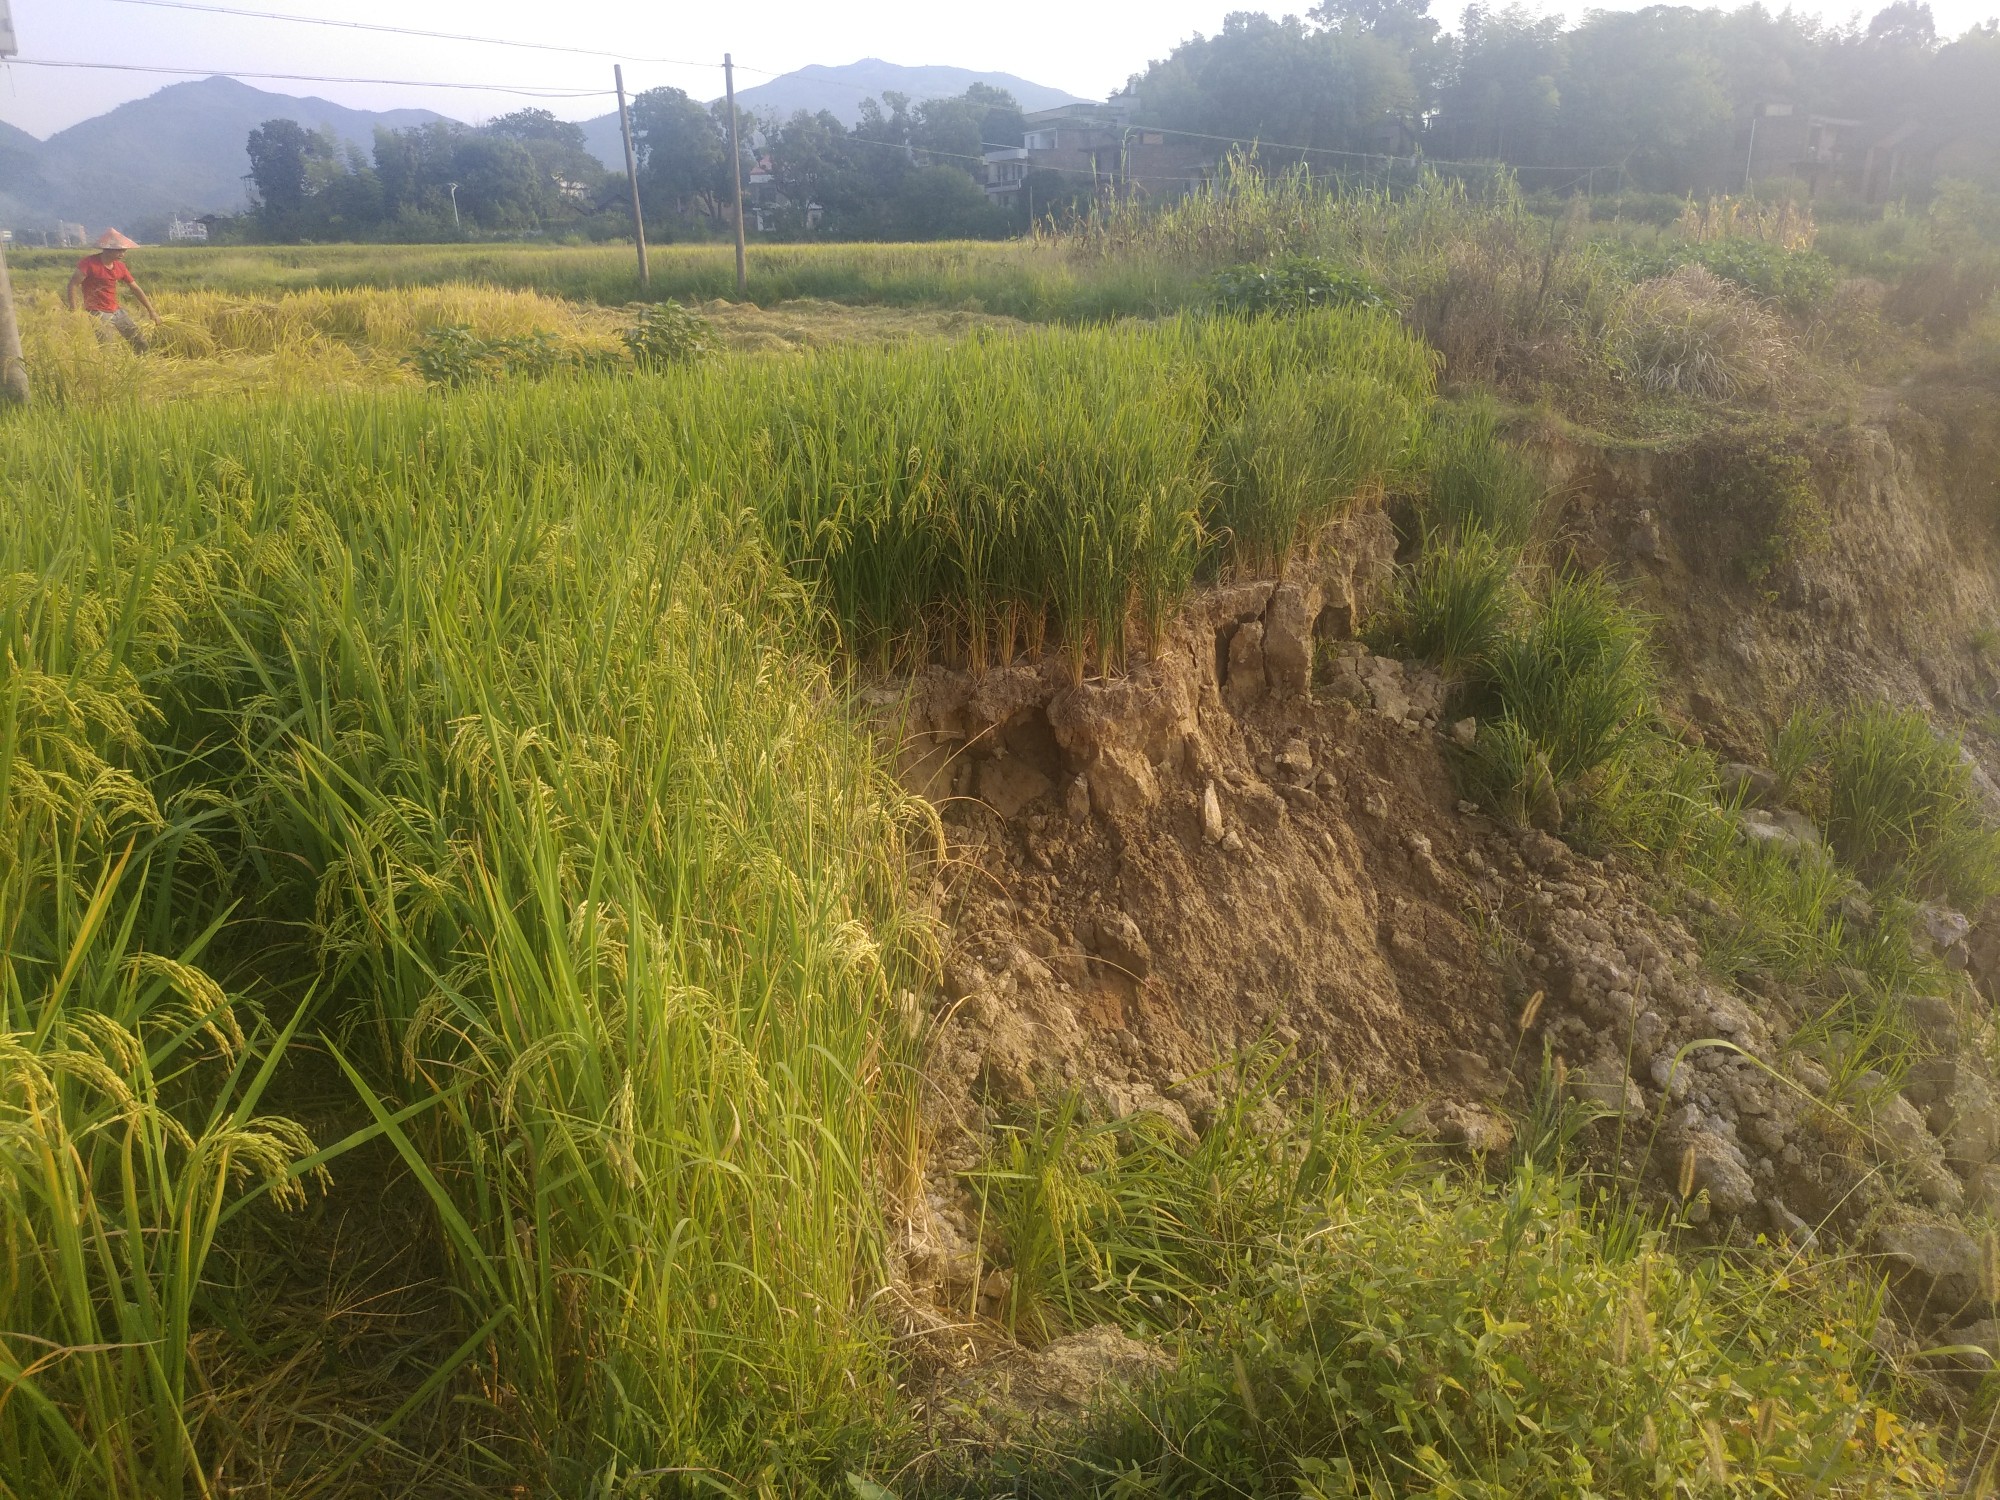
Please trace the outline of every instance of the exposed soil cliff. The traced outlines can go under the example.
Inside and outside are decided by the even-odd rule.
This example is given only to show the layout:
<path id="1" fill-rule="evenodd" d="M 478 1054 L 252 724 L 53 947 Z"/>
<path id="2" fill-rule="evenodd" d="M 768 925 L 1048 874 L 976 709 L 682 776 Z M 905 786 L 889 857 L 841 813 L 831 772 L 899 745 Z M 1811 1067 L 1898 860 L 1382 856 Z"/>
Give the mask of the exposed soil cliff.
<path id="1" fill-rule="evenodd" d="M 1265 1037 L 1293 1050 L 1313 1080 L 1409 1110 L 1410 1126 L 1479 1155 L 1504 1152 L 1545 1058 L 1557 1058 L 1567 1090 L 1599 1111 L 1595 1147 L 1668 1190 L 1694 1187 L 1691 1215 L 1722 1234 L 1855 1237 L 1884 1257 L 1911 1323 L 1936 1327 L 1991 1317 L 1995 1290 L 1963 1218 L 2000 1211 L 2000 1097 L 1977 1053 L 1988 1021 L 1972 987 L 1906 1001 L 1929 1057 L 1894 1088 L 1878 1075 L 1836 1078 L 1820 1044 L 1797 1046 L 1815 999 L 1763 975 L 1735 984 L 1708 969 L 1684 915 L 1700 905 L 1619 858 L 1587 855 L 1542 831 L 1507 827 L 1461 796 L 1451 761 L 1479 726 L 1451 716 L 1443 683 L 1421 666 L 1377 657 L 1353 637 L 1393 576 L 1396 537 L 1383 514 L 1359 513 L 1283 577 L 1205 592 L 1125 676 L 1076 682 L 1058 661 L 965 674 L 935 668 L 874 695 L 909 782 L 941 807 L 956 867 L 947 981 L 934 1009 L 930 1063 L 936 1130 L 930 1220 L 904 1247 L 912 1299 L 964 1308 L 991 1274 L 958 1183 L 996 1110 L 1073 1089 L 1114 1115 L 1146 1108 L 1199 1128 L 1219 1062 Z M 1778 461 L 1765 438 L 1713 440 L 1668 453 L 1557 443 L 1563 543 L 1581 563 L 1613 569 L 1657 618 L 1664 698 L 1693 735 L 1743 760 L 1762 754 L 1766 726 L 1799 700 L 1885 699 L 1977 732 L 1997 685 L 1982 633 L 2000 620 L 2000 522 L 1992 403 L 1886 408 Z M 1931 937 L 1977 974 L 1979 934 L 1951 921 Z M 1778 508 L 1755 485 L 1805 480 Z"/>

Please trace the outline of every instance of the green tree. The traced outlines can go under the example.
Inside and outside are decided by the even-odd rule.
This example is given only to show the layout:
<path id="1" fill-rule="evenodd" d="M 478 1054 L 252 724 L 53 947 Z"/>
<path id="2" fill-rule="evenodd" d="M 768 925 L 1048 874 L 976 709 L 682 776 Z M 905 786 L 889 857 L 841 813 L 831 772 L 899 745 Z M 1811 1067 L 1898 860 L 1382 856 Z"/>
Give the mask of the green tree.
<path id="1" fill-rule="evenodd" d="M 642 198 L 649 213 L 704 217 L 718 222 L 722 217 L 724 197 L 732 191 L 726 127 L 712 112 L 680 89 L 662 87 L 642 92 L 632 102 L 631 117 Z"/>
<path id="2" fill-rule="evenodd" d="M 1394 46 L 1369 32 L 1315 29 L 1295 17 L 1280 19 L 1239 11 L 1225 18 L 1223 31 L 1214 37 L 1196 36 L 1133 80 L 1143 123 L 1229 140 L 1262 142 L 1266 160 L 1292 157 L 1291 146 L 1326 152 L 1365 151 L 1374 146 L 1370 131 L 1384 119 L 1408 115 L 1418 102 L 1408 64 Z M 1320 158 L 1320 166 L 1338 158 Z"/>

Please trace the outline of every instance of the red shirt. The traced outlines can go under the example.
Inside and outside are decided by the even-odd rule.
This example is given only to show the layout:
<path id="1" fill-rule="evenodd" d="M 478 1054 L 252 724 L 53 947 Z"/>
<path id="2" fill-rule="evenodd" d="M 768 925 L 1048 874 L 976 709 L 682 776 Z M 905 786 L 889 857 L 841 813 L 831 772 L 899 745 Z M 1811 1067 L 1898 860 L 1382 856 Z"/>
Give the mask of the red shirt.
<path id="1" fill-rule="evenodd" d="M 115 312 L 119 306 L 117 283 L 134 284 L 134 278 L 123 260 L 107 264 L 94 254 L 80 261 L 77 268 L 82 277 L 81 290 L 85 309 L 91 312 Z"/>

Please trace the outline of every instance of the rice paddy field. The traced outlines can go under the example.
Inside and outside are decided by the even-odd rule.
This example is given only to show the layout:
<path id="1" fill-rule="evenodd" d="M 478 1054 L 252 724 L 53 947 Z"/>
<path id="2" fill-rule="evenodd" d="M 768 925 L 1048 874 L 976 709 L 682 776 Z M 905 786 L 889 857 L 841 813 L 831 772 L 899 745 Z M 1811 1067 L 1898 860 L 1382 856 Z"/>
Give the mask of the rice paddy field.
<path id="1" fill-rule="evenodd" d="M 102 347 L 53 303 L 66 263 L 30 251 L 15 267 L 38 401 L 0 418 L 0 1486 L 8 1497 L 993 1493 L 1247 1494 L 1926 1493 L 1943 1478 L 1937 1434 L 1903 1421 L 1868 1344 L 1871 1289 L 1839 1266 L 1763 1281 L 1600 1224 L 1556 1181 L 1434 1183 L 1359 1115 L 1321 1119 L 1349 1169 L 1274 1188 L 1265 1147 L 1218 1143 L 1198 1176 L 1238 1170 L 1258 1214 L 1226 1254 L 1169 1192 L 1193 1170 L 1156 1144 L 1117 1159 L 1130 1199 L 1161 1202 L 1214 1289 L 1216 1345 L 1317 1369 L 1316 1324 L 1259 1324 L 1280 1282 L 1338 1324 L 1375 1274 L 1428 1288 L 1460 1381 L 1522 1381 L 1464 1329 L 1532 1304 L 1552 1309 L 1537 1398 L 1586 1422 L 1470 1414 L 1456 1436 L 1411 1437 L 1426 1392 L 1379 1359 L 1306 1380 L 1374 1382 L 1340 1422 L 1259 1406 L 1241 1354 L 1108 1425 L 1074 1464 L 1027 1453 L 1009 1470 L 935 1463 L 913 1426 L 887 1293 L 889 1230 L 922 1190 L 921 1014 L 938 947 L 936 814 L 897 787 L 852 703 L 879 669 L 1058 652 L 1078 675 L 1114 672 L 1202 579 L 1272 566 L 1348 506 L 1422 484 L 1444 354 L 1392 308 L 1329 308 L 1262 320 L 1182 312 L 1204 265 L 1034 244 L 760 250 L 750 272 L 766 319 L 702 358 L 650 369 L 625 357 L 626 251 L 530 248 L 144 251 L 133 262 L 168 316 L 151 354 Z M 439 326 L 557 350 L 530 374 L 426 385 L 412 356 Z M 726 248 L 655 251 L 655 293 L 709 299 L 728 289 Z M 1508 1214 L 1545 1258 L 1489 1262 L 1478 1247 Z M 1614 1340 L 1626 1406 L 1599 1402 Z M 1367 1234 L 1327 1236 L 1345 1203 Z"/>

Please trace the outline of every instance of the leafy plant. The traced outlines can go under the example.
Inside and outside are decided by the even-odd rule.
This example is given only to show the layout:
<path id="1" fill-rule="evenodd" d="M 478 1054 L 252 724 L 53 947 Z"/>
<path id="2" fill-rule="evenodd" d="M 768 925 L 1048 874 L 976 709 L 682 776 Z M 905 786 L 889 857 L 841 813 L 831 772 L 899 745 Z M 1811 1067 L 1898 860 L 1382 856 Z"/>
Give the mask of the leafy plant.
<path id="1" fill-rule="evenodd" d="M 1244 315 L 1293 314 L 1315 308 L 1338 307 L 1376 308 L 1389 305 L 1384 293 L 1365 278 L 1322 256 L 1289 254 L 1264 263 L 1232 266 L 1216 273 L 1210 284 L 1215 306 L 1226 312 Z"/>
<path id="2" fill-rule="evenodd" d="M 622 336 L 635 364 L 641 369 L 654 372 L 677 365 L 692 363 L 714 352 L 716 345 L 710 323 L 673 299 L 645 307 L 634 325 L 623 332 Z"/>

